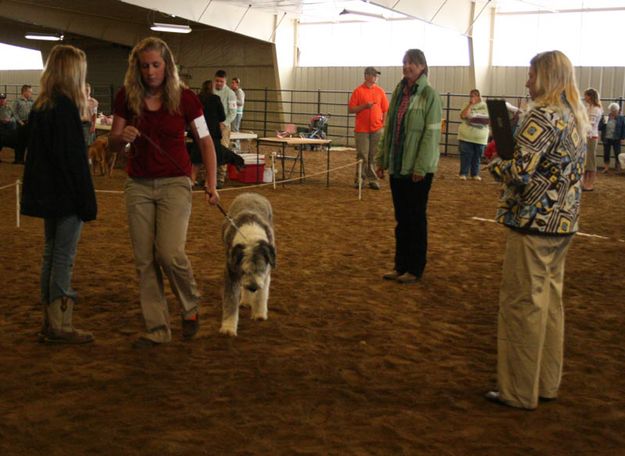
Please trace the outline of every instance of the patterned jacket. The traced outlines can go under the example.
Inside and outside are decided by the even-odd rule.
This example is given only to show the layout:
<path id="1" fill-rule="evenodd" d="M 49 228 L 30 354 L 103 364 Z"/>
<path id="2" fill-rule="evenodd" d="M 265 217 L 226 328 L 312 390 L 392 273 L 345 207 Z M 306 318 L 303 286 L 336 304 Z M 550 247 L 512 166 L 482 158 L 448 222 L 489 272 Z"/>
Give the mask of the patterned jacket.
<path id="1" fill-rule="evenodd" d="M 586 135 L 579 135 L 574 114 L 568 109 L 563 110 L 553 107 L 539 107 L 533 106 L 527 113 L 517 131 L 515 149 L 512 160 L 495 159 L 490 168 L 492 174 L 505 184 L 496 217 L 498 222 L 515 229 L 533 234 L 565 235 L 577 232 L 581 194 L 581 178 L 583 174 L 586 151 Z"/>

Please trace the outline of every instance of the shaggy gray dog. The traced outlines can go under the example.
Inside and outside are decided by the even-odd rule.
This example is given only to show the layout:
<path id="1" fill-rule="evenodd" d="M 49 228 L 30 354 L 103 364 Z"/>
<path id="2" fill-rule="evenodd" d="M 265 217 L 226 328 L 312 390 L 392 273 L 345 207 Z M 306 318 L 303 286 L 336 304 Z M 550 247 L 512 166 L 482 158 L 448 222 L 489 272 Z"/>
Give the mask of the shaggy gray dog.
<path id="1" fill-rule="evenodd" d="M 228 211 L 228 215 L 236 227 L 231 224 L 229 220 L 225 220 L 222 229 L 222 238 L 225 246 L 226 260 L 223 300 L 223 312 L 220 333 L 232 336 L 237 336 L 239 308 L 240 304 L 249 304 L 251 308 L 251 319 L 266 320 L 271 271 L 275 266 L 276 257 L 272 219 L 272 208 L 267 198 L 255 193 L 243 193 L 235 198 Z"/>

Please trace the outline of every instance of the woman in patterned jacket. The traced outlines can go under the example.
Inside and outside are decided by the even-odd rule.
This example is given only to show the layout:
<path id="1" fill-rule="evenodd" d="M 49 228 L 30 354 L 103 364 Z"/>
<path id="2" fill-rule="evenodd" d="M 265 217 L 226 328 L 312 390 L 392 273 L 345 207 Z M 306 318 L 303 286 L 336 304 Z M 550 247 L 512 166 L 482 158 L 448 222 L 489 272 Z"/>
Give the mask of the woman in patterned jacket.
<path id="1" fill-rule="evenodd" d="M 510 228 L 505 251 L 499 299 L 497 390 L 488 392 L 485 398 L 504 405 L 526 409 L 536 409 L 540 400 L 552 400 L 557 397 L 562 373 L 564 319 L 562 297 L 565 257 L 578 226 L 581 192 L 581 180 L 584 168 L 588 119 L 578 91 L 572 66 L 569 59 L 560 50 L 537 54 L 532 60 L 526 85 L 532 99 L 529 109 L 517 131 L 514 155 L 510 160 L 495 159 L 490 166 L 491 173 L 505 184 L 496 220 Z"/>

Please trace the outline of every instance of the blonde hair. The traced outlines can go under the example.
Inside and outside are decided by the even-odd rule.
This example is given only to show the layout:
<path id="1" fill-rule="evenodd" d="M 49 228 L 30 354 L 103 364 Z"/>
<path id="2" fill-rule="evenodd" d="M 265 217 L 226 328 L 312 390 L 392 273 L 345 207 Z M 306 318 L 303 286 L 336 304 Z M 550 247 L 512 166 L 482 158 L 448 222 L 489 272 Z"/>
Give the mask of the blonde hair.
<path id="1" fill-rule="evenodd" d="M 590 99 L 590 104 L 593 106 L 597 107 L 601 107 L 601 105 L 599 99 L 599 94 L 597 90 L 593 88 L 589 88 L 584 91 L 584 95 L 589 97 Z"/>
<path id="2" fill-rule="evenodd" d="M 535 84 L 536 94 L 533 101 L 536 106 L 554 106 L 561 109 L 567 107 L 571 109 L 576 120 L 578 133 L 585 138 L 589 125 L 588 118 L 578 90 L 572 64 L 566 55 L 560 51 L 555 50 L 537 54 L 530 62 L 536 73 L 536 80 Z"/>
<path id="3" fill-rule="evenodd" d="M 38 110 L 52 108 L 54 105 L 54 98 L 60 95 L 68 97 L 77 107 L 80 113 L 86 112 L 86 108 L 87 104 L 85 90 L 85 82 L 87 69 L 86 56 L 82 50 L 70 45 L 56 45 L 52 49 L 47 59 L 40 81 L 40 93 L 33 107 Z"/>
<path id="4" fill-rule="evenodd" d="M 141 53 L 149 51 L 158 51 L 165 63 L 165 76 L 162 89 L 162 101 L 167 111 L 173 114 L 179 112 L 182 86 L 172 52 L 166 43 L 162 39 L 155 37 L 148 37 L 137 43 L 129 55 L 128 63 L 128 68 L 125 75 L 124 85 L 128 102 L 128 106 L 135 115 L 140 116 L 144 106 L 144 99 L 148 92 L 148 89 L 144 83 L 141 73 L 140 62 L 139 57 Z"/>

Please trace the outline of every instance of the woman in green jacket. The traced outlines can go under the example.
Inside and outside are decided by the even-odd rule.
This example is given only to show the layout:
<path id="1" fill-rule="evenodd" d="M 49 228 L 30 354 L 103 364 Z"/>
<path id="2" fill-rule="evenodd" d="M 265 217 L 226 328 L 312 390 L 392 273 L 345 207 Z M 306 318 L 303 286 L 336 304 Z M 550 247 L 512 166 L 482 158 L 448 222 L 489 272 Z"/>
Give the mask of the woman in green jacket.
<path id="1" fill-rule="evenodd" d="M 434 173 L 438 165 L 442 112 L 439 94 L 429 85 L 427 59 L 420 49 L 409 49 L 403 59 L 403 78 L 394 90 L 385 124 L 384 132 L 376 157 L 377 175 L 382 180 L 386 169 L 389 175 L 397 225 L 395 229 L 396 246 L 393 272 L 385 273 L 383 278 L 404 284 L 413 283 L 420 279 L 425 269 L 427 253 L 427 203 Z"/>

